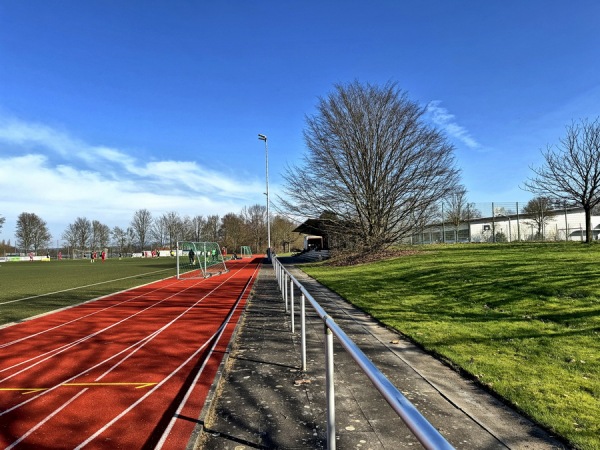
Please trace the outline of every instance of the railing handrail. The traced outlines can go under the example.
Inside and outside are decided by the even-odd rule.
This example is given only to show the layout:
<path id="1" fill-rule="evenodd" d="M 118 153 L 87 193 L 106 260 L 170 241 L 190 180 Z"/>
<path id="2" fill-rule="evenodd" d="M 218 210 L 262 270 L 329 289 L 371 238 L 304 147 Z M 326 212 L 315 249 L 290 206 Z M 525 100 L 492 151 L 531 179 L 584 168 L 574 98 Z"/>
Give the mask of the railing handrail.
<path id="1" fill-rule="evenodd" d="M 280 288 L 283 291 L 278 270 L 282 271 L 301 292 L 315 310 L 327 329 L 337 337 L 342 345 L 388 403 L 404 422 L 412 433 L 426 449 L 455 449 L 440 433 L 394 385 L 385 376 L 333 319 L 308 291 L 289 271 L 277 258 L 273 256 L 272 260 Z M 286 300 L 286 312 L 287 310 L 287 297 Z"/>

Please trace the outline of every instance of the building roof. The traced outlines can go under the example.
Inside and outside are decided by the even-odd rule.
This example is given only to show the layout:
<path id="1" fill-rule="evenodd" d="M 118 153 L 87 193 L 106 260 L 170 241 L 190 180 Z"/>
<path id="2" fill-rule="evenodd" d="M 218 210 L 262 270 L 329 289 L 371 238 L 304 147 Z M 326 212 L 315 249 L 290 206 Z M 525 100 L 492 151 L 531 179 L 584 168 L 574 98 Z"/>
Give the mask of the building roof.
<path id="1" fill-rule="evenodd" d="M 332 222 L 327 219 L 308 219 L 294 229 L 293 232 L 301 233 L 311 235 L 321 236 L 325 236 L 328 234 L 326 230 L 327 224 Z"/>

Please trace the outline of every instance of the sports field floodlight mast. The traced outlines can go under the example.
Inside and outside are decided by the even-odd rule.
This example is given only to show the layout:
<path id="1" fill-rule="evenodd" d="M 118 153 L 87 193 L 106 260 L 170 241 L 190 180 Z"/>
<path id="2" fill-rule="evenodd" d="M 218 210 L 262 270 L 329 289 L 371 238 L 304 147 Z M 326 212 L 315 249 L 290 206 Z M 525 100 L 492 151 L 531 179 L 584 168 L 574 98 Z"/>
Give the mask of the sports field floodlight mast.
<path id="1" fill-rule="evenodd" d="M 266 204 L 267 226 L 267 245 L 268 243 L 267 252 L 267 259 L 271 262 L 271 249 L 270 226 L 269 201 L 269 192 L 268 169 L 268 153 L 267 136 L 262 134 L 258 134 L 258 139 L 264 141 L 265 145 L 266 172 Z"/>

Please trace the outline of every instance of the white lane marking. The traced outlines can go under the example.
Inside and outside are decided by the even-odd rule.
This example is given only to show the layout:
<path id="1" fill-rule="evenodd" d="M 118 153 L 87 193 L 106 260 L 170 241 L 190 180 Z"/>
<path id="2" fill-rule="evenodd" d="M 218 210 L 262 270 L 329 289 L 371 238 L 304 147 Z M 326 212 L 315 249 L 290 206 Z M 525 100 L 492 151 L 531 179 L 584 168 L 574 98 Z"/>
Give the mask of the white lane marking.
<path id="1" fill-rule="evenodd" d="M 160 450 L 164 445 L 184 407 L 196 386 L 200 377 L 204 371 L 205 367 L 212 355 L 215 347 L 220 340 L 222 332 L 221 332 L 211 348 L 201 367 L 189 387 L 185 395 L 174 414 L 156 446 L 154 450 Z M 250 282 L 248 282 L 239 296 L 235 306 L 226 319 L 223 331 L 229 323 L 233 314 L 237 308 L 247 289 Z M 250 280 L 254 278 L 256 273 L 258 270 L 258 265 L 253 274 L 251 275 Z"/>
<path id="2" fill-rule="evenodd" d="M 58 408 L 54 410 L 54 411 L 41 421 L 37 423 L 34 427 L 29 430 L 18 439 L 4 449 L 9 450 L 13 448 L 25 439 L 42 426 L 71 403 L 75 400 L 87 390 L 87 388 L 78 393 Z"/>
<path id="3" fill-rule="evenodd" d="M 133 354 L 174 322 L 184 315 L 195 306 L 223 285 L 235 274 L 231 272 L 229 276 L 221 283 L 203 297 L 196 302 L 168 324 L 135 343 L 89 368 L 85 369 L 78 374 L 52 387 L 45 390 L 23 402 L 12 407 L 7 410 L 0 412 L 0 417 L 23 406 L 44 395 L 99 367 L 105 363 L 133 349 Z M 222 323 L 219 329 L 200 347 L 178 367 L 175 370 L 137 401 L 107 424 L 101 429 L 107 429 L 113 424 L 134 408 L 153 393 L 172 377 L 193 358 L 199 353 L 214 339 L 217 334 L 222 334 L 226 323 Z M 90 388 L 86 388 L 75 396 L 59 409 L 48 416 L 49 418 L 55 415 L 78 396 Z M 100 430 L 76 448 L 81 448 L 102 432 Z M 191 286 L 178 292 L 168 298 L 172 297 L 196 286 L 199 282 Z M 128 355 L 112 367 L 114 368 L 132 355 Z M 236 308 L 233 307 L 227 319 L 228 322 L 231 315 Z M 34 430 L 30 430 L 26 435 L 30 435 Z M 110 372 L 112 368 L 106 372 L 101 377 Z M 34 428 L 40 428 L 37 424 Z"/>
<path id="4" fill-rule="evenodd" d="M 66 383 L 68 383 L 77 378 L 99 367 L 109 361 L 139 346 L 143 346 L 148 339 L 153 339 L 157 333 L 158 329 L 149 335 L 134 343 L 128 347 L 90 367 L 71 377 L 61 382 L 18 404 L 6 410 L 0 412 L 0 417 L 25 405 L 48 393 L 53 391 Z M 229 277 L 200 299 L 187 309 L 188 310 L 192 308 L 220 287 L 232 277 L 233 272 Z M 204 280 L 202 280 L 186 288 L 171 296 L 172 297 L 192 288 Z"/>
<path id="5" fill-rule="evenodd" d="M 174 281 L 173 283 L 154 290 L 131 298 L 110 306 L 101 309 L 55 326 L 23 337 L 0 345 L 0 348 L 4 348 L 40 335 L 67 325 L 115 307 L 137 299 L 142 298 L 146 295 L 154 293 L 177 283 L 179 281 Z M 84 302 L 85 304 L 119 294 L 144 286 L 144 285 L 123 291 L 121 291 L 94 299 L 87 302 Z M 78 304 L 69 308 L 74 308 L 83 304 Z M 156 282 L 148 283 L 149 285 Z M 2 369 L 1 372 L 7 369 Z"/>

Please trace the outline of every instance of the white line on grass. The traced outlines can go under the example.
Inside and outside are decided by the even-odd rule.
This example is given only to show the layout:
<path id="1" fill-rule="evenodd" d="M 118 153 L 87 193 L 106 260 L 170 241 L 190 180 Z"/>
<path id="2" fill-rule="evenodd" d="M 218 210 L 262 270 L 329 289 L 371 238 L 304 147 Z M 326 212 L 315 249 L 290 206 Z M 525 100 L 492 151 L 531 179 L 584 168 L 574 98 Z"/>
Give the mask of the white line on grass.
<path id="1" fill-rule="evenodd" d="M 3 305 L 23 301 L 43 297 L 65 292 L 99 285 L 127 279 L 155 273 L 163 272 L 171 269 L 162 269 L 160 270 L 138 274 L 126 277 L 100 282 L 82 286 L 75 287 L 53 292 L 17 299 L 4 302 L 0 302 L 0 305 Z"/>

